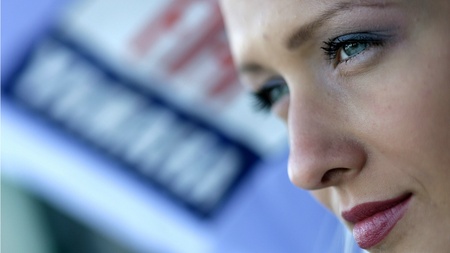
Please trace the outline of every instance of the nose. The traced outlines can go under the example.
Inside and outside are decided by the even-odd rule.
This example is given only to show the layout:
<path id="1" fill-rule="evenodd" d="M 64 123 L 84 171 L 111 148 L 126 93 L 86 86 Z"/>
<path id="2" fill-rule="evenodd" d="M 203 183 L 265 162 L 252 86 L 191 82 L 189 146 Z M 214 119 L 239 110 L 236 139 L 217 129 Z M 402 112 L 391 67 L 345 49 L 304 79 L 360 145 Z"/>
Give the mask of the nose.
<path id="1" fill-rule="evenodd" d="M 287 123 L 288 125 L 290 145 L 290 152 L 288 166 L 289 178 L 294 185 L 307 190 L 314 190 L 337 185 L 343 184 L 356 177 L 366 164 L 367 156 L 362 144 L 352 134 L 351 124 L 344 108 L 340 107 L 340 102 L 331 98 L 326 98 L 309 94 L 303 95 L 291 91 Z"/>

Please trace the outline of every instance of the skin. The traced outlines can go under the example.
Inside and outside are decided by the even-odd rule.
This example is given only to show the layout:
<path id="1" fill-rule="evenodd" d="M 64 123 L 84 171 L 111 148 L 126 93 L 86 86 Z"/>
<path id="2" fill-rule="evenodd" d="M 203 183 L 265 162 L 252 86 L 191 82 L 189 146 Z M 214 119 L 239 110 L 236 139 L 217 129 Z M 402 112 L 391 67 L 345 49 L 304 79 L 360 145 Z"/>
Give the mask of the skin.
<path id="1" fill-rule="evenodd" d="M 404 253 L 419 252 L 447 253 L 450 248 L 450 15 L 450 1 L 405 0 L 389 1 L 351 1 L 346 4 L 341 0 L 329 1 L 319 0 L 222 0 L 221 5 L 235 62 L 240 70 L 242 83 L 253 93 L 264 88 L 269 77 L 280 76 L 286 82 L 289 92 L 274 103 L 271 110 L 286 122 L 289 134 L 290 152 L 288 171 L 290 179 L 296 186 L 310 191 L 315 198 L 335 214 L 351 230 L 354 225 L 342 219 L 341 212 L 362 203 L 391 199 L 406 193 L 412 193 L 408 211 L 384 240 L 368 250 L 372 252 Z M 381 31 L 388 39 L 383 45 L 370 46 L 347 61 L 330 60 L 323 51 L 324 41 L 346 34 L 363 31 Z M 310 31 L 299 35 L 290 44 L 288 38 L 301 27 L 317 19 L 337 6 L 341 6 L 339 11 L 318 25 L 310 26 Z M 293 48 L 288 47 L 300 41 L 300 45 Z"/>

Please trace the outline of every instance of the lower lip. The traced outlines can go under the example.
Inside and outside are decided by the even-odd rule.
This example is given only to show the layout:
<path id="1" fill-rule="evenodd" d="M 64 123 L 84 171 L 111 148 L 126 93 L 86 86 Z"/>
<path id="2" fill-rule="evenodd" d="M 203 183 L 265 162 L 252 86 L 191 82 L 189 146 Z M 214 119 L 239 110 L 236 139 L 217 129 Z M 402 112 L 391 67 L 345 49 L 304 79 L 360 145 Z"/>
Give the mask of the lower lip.
<path id="1" fill-rule="evenodd" d="M 364 249 L 368 249 L 378 244 L 385 238 L 407 211 L 408 205 L 411 198 L 410 198 L 389 209 L 376 214 L 366 219 L 355 224 L 353 230 L 353 234 L 356 241 L 360 247 Z"/>

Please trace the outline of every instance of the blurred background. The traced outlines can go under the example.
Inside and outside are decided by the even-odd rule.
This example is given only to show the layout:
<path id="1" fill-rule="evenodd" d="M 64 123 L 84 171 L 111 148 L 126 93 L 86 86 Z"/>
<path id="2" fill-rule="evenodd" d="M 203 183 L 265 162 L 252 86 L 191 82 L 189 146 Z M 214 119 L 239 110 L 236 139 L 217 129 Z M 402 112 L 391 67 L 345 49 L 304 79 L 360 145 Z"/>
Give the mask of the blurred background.
<path id="1" fill-rule="evenodd" d="M 338 222 L 306 193 L 292 186 L 287 177 L 286 164 L 288 150 L 285 130 L 281 122 L 269 115 L 254 112 L 254 100 L 239 85 L 227 44 L 223 21 L 215 0 L 4 0 L 1 4 L 1 114 L 2 118 L 1 177 L 1 253 L 200 253 L 339 252 L 344 240 Z"/>

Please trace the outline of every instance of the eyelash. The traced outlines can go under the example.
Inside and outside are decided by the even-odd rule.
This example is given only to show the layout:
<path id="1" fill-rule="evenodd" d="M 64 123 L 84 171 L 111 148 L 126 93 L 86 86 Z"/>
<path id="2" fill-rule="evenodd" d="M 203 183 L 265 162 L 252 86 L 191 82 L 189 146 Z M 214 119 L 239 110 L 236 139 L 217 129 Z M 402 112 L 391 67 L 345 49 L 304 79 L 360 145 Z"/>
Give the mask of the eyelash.
<path id="1" fill-rule="evenodd" d="M 385 41 L 385 37 L 377 34 L 367 33 L 358 33 L 354 34 L 350 34 L 344 35 L 324 41 L 325 46 L 320 48 L 324 50 L 325 54 L 330 61 L 333 61 L 337 59 L 340 53 L 344 48 L 345 46 L 353 44 L 357 44 L 359 45 L 364 44 L 368 47 L 363 51 L 351 56 L 345 60 L 339 60 L 335 63 L 337 67 L 337 65 L 343 62 L 347 62 L 361 53 L 365 51 L 374 46 L 383 46 Z"/>

